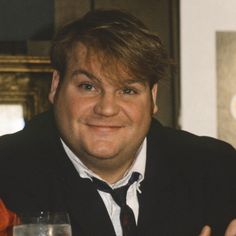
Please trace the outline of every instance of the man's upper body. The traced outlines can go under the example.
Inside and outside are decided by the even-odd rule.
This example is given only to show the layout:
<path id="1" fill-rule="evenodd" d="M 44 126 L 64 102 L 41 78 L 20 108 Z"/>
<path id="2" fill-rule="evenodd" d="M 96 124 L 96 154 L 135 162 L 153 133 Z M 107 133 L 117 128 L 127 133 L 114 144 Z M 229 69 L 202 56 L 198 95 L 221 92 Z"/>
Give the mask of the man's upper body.
<path id="1" fill-rule="evenodd" d="M 141 191 L 137 193 L 139 201 L 138 228 L 138 235 L 198 235 L 203 225 L 211 225 L 214 235 L 222 235 L 229 222 L 235 217 L 236 207 L 235 199 L 236 195 L 235 180 L 236 176 L 235 169 L 235 150 L 227 144 L 210 138 L 195 136 L 185 132 L 163 127 L 157 121 L 153 121 L 150 131 L 147 136 L 147 156 L 144 180 L 140 184 Z M 65 151 L 63 147 L 51 113 L 47 113 L 36 118 L 22 131 L 16 134 L 3 137 L 0 140 L 1 164 L 0 169 L 0 195 L 7 208 L 13 212 L 19 213 L 23 211 L 37 211 L 41 210 L 54 211 L 67 211 L 70 216 L 74 235 L 116 235 L 103 200 L 89 178 L 81 178 Z"/>
<path id="2" fill-rule="evenodd" d="M 213 230 L 213 235 L 222 235 L 228 223 L 236 217 L 235 170 L 235 150 L 228 144 L 208 138 L 201 138 L 187 133 L 164 128 L 156 121 L 151 120 L 157 109 L 157 94 L 158 82 L 164 75 L 169 62 L 160 39 L 146 28 L 138 19 L 127 13 L 117 10 L 97 10 L 88 13 L 80 19 L 67 25 L 58 32 L 52 44 L 51 59 L 54 69 L 49 99 L 53 106 L 51 112 L 35 118 L 22 132 L 1 138 L 0 143 L 0 197 L 8 209 L 16 213 L 36 210 L 67 211 L 70 215 L 74 235 L 115 235 L 115 231 L 126 231 L 126 218 L 122 217 L 125 209 L 132 218 L 136 217 L 137 231 L 134 235 L 196 235 L 204 225 L 209 224 Z M 144 171 L 136 181 L 136 190 L 133 186 L 133 197 L 126 196 L 126 202 L 120 205 L 120 223 L 113 219 L 108 208 L 115 204 L 106 202 L 108 198 L 96 188 L 92 177 L 97 176 L 112 187 L 123 181 L 128 183 L 127 176 L 131 175 L 136 162 L 142 160 Z M 138 153 L 146 148 L 145 154 L 140 157 Z M 78 158 L 80 163 L 72 162 L 72 157 Z M 82 176 L 87 168 L 88 179 Z M 82 172 L 77 170 L 82 166 Z"/>

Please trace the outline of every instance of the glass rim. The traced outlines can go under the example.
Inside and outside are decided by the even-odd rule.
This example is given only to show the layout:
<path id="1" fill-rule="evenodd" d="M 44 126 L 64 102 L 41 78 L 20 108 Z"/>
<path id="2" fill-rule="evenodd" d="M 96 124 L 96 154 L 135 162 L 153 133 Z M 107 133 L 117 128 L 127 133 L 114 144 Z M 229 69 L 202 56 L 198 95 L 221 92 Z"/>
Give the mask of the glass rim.
<path id="1" fill-rule="evenodd" d="M 19 213 L 18 216 L 19 220 L 16 223 L 16 227 L 17 225 L 34 224 L 70 224 L 70 218 L 68 213 L 64 211 L 54 211 L 56 212 L 48 211 L 31 211 L 33 212 L 29 212 Z"/>

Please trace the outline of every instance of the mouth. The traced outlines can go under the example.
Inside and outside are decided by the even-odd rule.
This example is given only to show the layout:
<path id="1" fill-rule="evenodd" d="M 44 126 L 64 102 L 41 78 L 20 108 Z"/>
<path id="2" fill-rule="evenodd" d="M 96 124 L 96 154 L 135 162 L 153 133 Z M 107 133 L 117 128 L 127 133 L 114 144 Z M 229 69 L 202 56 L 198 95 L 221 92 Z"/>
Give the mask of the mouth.
<path id="1" fill-rule="evenodd" d="M 118 130 L 124 127 L 125 126 L 118 125 L 102 124 L 87 124 L 88 127 L 91 128 L 96 131 L 105 132 L 113 132 Z"/>

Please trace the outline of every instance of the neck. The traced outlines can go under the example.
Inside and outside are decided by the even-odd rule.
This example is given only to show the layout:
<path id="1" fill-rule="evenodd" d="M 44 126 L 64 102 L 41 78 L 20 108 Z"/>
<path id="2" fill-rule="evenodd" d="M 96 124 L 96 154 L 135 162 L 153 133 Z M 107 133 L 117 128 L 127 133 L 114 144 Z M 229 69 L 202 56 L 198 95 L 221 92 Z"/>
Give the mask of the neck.
<path id="1" fill-rule="evenodd" d="M 122 179 L 125 174 L 131 166 L 134 160 L 134 158 L 132 158 L 124 163 L 117 165 L 114 160 L 97 160 L 95 164 L 94 162 L 92 163 L 84 162 L 84 160 L 81 160 L 87 167 L 100 177 L 107 182 L 107 183 L 112 184 Z"/>

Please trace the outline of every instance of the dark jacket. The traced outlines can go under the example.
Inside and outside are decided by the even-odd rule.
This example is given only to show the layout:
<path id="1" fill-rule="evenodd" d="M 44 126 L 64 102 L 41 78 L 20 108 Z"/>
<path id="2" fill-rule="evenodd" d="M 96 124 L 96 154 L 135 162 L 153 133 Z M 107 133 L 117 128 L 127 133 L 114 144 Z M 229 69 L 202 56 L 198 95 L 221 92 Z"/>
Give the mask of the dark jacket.
<path id="1" fill-rule="evenodd" d="M 236 151 L 230 145 L 218 140 L 207 137 L 199 137 L 186 132 L 164 127 L 157 121 L 153 120 L 147 139 L 147 158 L 145 178 L 141 185 L 142 192 L 139 196 L 140 212 L 139 210 L 138 230 L 140 236 L 152 235 L 167 236 L 197 236 L 204 225 L 209 224 L 213 229 L 213 236 L 217 235 L 222 236 L 227 225 L 236 215 Z M 103 202 L 90 180 L 80 178 L 77 172 L 63 149 L 51 112 L 47 112 L 36 117 L 28 123 L 24 130 L 12 135 L 7 135 L 0 138 L 0 197 L 8 208 L 16 213 L 42 210 L 53 211 L 69 211 L 74 236 L 111 236 L 115 235 L 113 227 Z"/>

